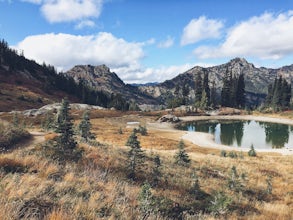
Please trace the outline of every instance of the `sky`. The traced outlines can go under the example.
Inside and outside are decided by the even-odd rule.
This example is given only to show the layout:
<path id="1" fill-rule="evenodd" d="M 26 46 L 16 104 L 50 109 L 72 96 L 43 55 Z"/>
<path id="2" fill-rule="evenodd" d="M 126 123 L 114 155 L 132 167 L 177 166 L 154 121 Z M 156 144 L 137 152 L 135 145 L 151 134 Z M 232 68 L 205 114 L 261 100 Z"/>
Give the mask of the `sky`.
<path id="1" fill-rule="evenodd" d="M 65 71 L 77 65 L 98 65 L 105 64 L 125 82 L 131 83 L 161 82 L 174 77 L 195 66 L 207 67 L 225 63 L 236 57 L 244 58 L 257 66 L 276 68 L 293 64 L 293 0 L 244 0 L 150 0 L 0 0 L 0 39 L 4 39 L 13 48 L 41 64 L 44 63 L 54 65 L 58 71 Z"/>

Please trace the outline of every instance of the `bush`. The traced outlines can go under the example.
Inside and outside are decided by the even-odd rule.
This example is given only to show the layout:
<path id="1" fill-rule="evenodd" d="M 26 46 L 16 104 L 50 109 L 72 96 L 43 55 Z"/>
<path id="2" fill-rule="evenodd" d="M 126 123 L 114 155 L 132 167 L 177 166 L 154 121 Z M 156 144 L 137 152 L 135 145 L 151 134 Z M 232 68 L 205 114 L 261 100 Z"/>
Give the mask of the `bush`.
<path id="1" fill-rule="evenodd" d="M 30 133 L 27 131 L 21 128 L 10 126 L 4 127 L 6 126 L 2 126 L 2 127 L 0 130 L 0 150 L 7 150 L 11 148 L 16 144 L 22 141 L 31 137 Z"/>
<path id="2" fill-rule="evenodd" d="M 212 214 L 216 216 L 223 215 L 227 213 L 232 202 L 232 199 L 229 197 L 223 192 L 215 192 L 211 201 L 210 200 L 210 205 L 208 208 L 208 209 Z"/>
<path id="3" fill-rule="evenodd" d="M 222 150 L 220 156 L 223 157 L 227 157 L 227 152 L 224 150 Z"/>
<path id="4" fill-rule="evenodd" d="M 256 157 L 257 155 L 253 145 L 251 145 L 251 148 L 248 152 L 248 156 L 252 157 Z"/>
<path id="5" fill-rule="evenodd" d="M 228 156 L 231 158 L 237 158 L 238 156 L 236 152 L 230 151 L 232 152 L 229 152 Z"/>

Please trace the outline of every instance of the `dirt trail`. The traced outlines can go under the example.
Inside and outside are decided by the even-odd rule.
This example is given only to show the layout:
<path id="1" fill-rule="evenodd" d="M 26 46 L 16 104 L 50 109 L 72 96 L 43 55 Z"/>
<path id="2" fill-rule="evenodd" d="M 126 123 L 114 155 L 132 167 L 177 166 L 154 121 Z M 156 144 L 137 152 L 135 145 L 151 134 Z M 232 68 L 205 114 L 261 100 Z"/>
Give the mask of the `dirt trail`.
<path id="1" fill-rule="evenodd" d="M 32 139 L 30 141 L 29 145 L 35 145 L 41 143 L 45 141 L 45 133 L 43 132 L 35 131 L 31 131 L 30 134 L 32 135 Z"/>
<path id="2" fill-rule="evenodd" d="M 30 133 L 32 136 L 32 137 L 17 144 L 11 148 L 7 150 L 3 151 L 0 151 L 0 153 L 10 153 L 15 150 L 20 149 L 27 148 L 31 148 L 38 144 L 39 144 L 45 141 L 45 133 L 43 132 L 34 131 L 30 131 Z"/>

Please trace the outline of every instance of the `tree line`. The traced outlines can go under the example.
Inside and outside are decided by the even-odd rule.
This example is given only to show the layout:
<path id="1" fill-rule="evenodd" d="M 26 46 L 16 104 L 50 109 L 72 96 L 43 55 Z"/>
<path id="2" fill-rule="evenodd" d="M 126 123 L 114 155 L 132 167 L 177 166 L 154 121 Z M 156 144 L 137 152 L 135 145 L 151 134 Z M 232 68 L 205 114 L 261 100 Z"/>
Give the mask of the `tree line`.
<path id="1" fill-rule="evenodd" d="M 42 90 L 48 94 L 53 94 L 53 92 L 57 90 L 62 91 L 70 95 L 78 98 L 81 102 L 86 104 L 97 105 L 110 108 L 113 107 L 118 110 L 126 111 L 129 110 L 139 110 L 137 104 L 131 101 L 127 101 L 121 94 L 112 93 L 110 94 L 103 91 L 99 91 L 89 87 L 82 79 L 79 83 L 75 82 L 73 78 L 57 72 L 54 66 L 43 63 L 42 65 L 37 64 L 34 60 L 29 60 L 24 57 L 23 52 L 19 54 L 17 50 L 10 48 L 5 40 L 0 40 L 0 66 L 7 66 L 10 73 L 13 74 L 14 71 L 27 71 L 36 79 L 44 83 Z"/>
<path id="2" fill-rule="evenodd" d="M 275 78 L 274 83 L 270 84 L 268 87 L 268 92 L 267 96 L 265 100 L 265 107 L 268 108 L 272 108 L 274 112 L 275 111 L 284 110 L 289 108 L 290 107 L 291 93 L 292 89 L 291 88 L 291 84 L 289 84 L 286 80 L 281 77 L 283 76 L 280 76 Z"/>
<path id="3" fill-rule="evenodd" d="M 215 81 L 209 82 L 209 72 L 205 71 L 196 75 L 194 82 L 194 99 L 189 99 L 190 89 L 189 85 L 186 83 L 182 86 L 176 85 L 173 98 L 168 101 L 168 107 L 177 107 L 181 105 L 186 105 L 190 104 L 194 106 L 196 110 L 201 109 L 214 108 L 219 105 L 227 107 L 244 108 L 246 104 L 245 93 L 245 87 L 244 76 L 242 73 L 238 76 L 233 76 L 231 72 L 227 70 L 223 78 L 223 86 L 220 93 L 220 100 L 219 95 L 215 85 L 216 83 Z"/>

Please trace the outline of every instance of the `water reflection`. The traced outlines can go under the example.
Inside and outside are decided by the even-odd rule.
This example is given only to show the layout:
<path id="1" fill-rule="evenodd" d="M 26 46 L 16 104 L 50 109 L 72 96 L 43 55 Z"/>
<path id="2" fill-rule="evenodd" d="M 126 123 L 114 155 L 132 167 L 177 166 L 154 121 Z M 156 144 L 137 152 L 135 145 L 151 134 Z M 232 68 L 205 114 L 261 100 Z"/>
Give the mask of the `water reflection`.
<path id="1" fill-rule="evenodd" d="M 191 131 L 196 131 L 209 133 L 214 134 L 216 143 L 223 144 L 231 146 L 240 147 L 249 147 L 253 144 L 255 148 L 281 148 L 286 147 L 293 148 L 293 127 L 288 125 L 272 123 L 263 122 L 247 121 L 197 121 L 195 122 L 191 122 L 179 125 L 179 129 Z"/>

